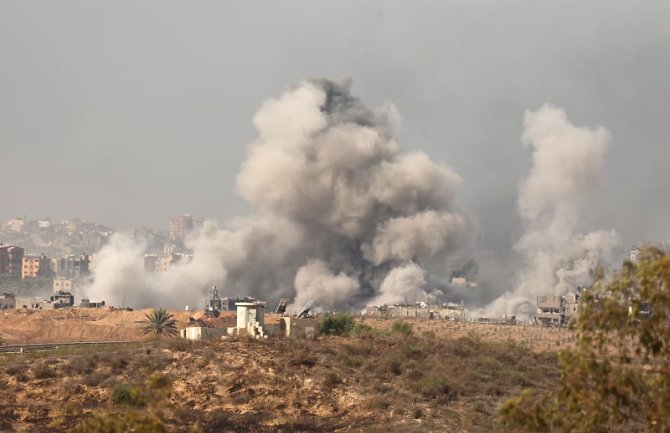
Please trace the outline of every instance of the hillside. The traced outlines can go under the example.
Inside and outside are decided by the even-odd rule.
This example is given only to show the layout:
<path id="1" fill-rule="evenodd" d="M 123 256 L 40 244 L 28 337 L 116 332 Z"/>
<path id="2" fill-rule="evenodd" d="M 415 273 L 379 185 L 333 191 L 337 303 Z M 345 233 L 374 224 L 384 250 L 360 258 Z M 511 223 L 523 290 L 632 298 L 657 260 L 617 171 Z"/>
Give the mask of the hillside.
<path id="1" fill-rule="evenodd" d="M 204 432 L 256 431 L 260 432 L 381 431 L 408 432 L 487 432 L 491 430 L 496 409 L 503 400 L 527 386 L 549 388 L 557 379 L 556 357 L 551 353 L 532 351 L 527 343 L 469 332 L 459 336 L 445 336 L 415 328 L 411 335 L 384 330 L 373 331 L 356 337 L 324 337 L 314 341 L 283 339 L 259 341 L 253 340 L 229 340 L 191 343 L 183 340 L 137 341 L 116 345 L 61 348 L 55 351 L 0 355 L 0 431 L 27 432 L 69 432 L 94 415 L 107 422 L 121 422 L 131 416 L 138 423 L 149 420 L 163 423 L 167 431 L 185 431 L 193 426 Z"/>

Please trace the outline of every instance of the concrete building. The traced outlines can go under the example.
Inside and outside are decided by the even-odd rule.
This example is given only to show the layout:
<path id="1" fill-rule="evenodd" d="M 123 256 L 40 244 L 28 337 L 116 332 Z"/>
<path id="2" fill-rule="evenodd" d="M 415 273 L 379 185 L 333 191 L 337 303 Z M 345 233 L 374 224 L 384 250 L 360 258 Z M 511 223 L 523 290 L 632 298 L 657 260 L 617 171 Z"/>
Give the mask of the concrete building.
<path id="1" fill-rule="evenodd" d="M 24 256 L 22 262 L 22 278 L 24 279 L 28 278 L 45 277 L 50 276 L 51 261 L 44 254 L 38 255 L 40 256 L 30 255 Z"/>
<path id="2" fill-rule="evenodd" d="M 562 301 L 561 296 L 537 296 L 537 305 L 536 320 L 537 322 L 546 326 L 558 326 L 562 323 L 561 316 Z"/>
<path id="3" fill-rule="evenodd" d="M 12 309 L 16 308 L 16 299 L 14 294 L 10 293 L 3 293 L 1 294 L 0 295 L 0 310 L 8 309 Z"/>
<path id="4" fill-rule="evenodd" d="M 156 265 L 159 258 L 159 256 L 155 254 L 145 254 L 144 257 L 144 268 L 146 272 L 155 272 L 156 270 Z"/>
<path id="5" fill-rule="evenodd" d="M 317 334 L 317 319 L 301 317 L 281 317 L 277 325 L 265 323 L 265 311 L 267 307 L 266 303 L 254 300 L 249 302 L 236 302 L 236 326 L 225 328 L 214 328 L 203 326 L 204 322 L 200 321 L 200 326 L 190 326 L 180 331 L 180 336 L 185 339 L 194 340 L 210 338 L 215 339 L 226 337 L 240 337 L 265 338 L 277 335 L 299 338 L 315 338 Z M 210 298 L 218 305 L 218 294 L 213 287 Z"/>
<path id="6" fill-rule="evenodd" d="M 86 254 L 82 254 L 78 256 L 74 255 L 69 255 L 51 259 L 51 270 L 56 277 L 60 277 L 72 279 L 77 279 L 89 275 L 90 271 L 90 257 Z"/>
<path id="7" fill-rule="evenodd" d="M 257 302 L 257 299 L 248 296 L 244 297 L 222 297 L 220 301 L 221 305 L 221 311 L 236 311 L 236 304 L 242 302 L 242 303 L 247 302 Z"/>
<path id="8" fill-rule="evenodd" d="M 580 299 L 580 293 L 570 293 L 562 297 L 562 307 L 561 311 L 562 317 L 562 324 L 567 325 L 573 318 L 577 317 Z"/>
<path id="9" fill-rule="evenodd" d="M 271 333 L 269 328 L 265 329 L 265 315 L 266 303 L 262 302 L 239 302 L 236 304 L 237 312 L 237 318 L 236 327 L 227 328 L 227 335 L 232 336 L 242 336 L 244 335 L 256 338 L 265 338 Z"/>
<path id="10" fill-rule="evenodd" d="M 579 304 L 581 295 L 579 291 L 561 296 L 538 296 L 537 301 L 536 322 L 545 326 L 565 326 L 578 315 Z"/>
<path id="11" fill-rule="evenodd" d="M 280 320 L 278 330 L 287 337 L 302 338 L 312 339 L 316 337 L 317 333 L 317 318 L 312 318 L 282 317 Z"/>
<path id="12" fill-rule="evenodd" d="M 90 301 L 88 298 L 82 298 L 80 303 L 77 307 L 84 308 L 101 308 L 105 307 L 105 301 L 95 302 Z"/>
<path id="13" fill-rule="evenodd" d="M 67 279 L 62 277 L 58 277 L 53 279 L 53 291 L 56 292 L 63 291 L 68 292 L 72 292 L 76 287 L 75 282 L 71 279 Z"/>
<path id="14" fill-rule="evenodd" d="M 171 239 L 176 240 L 183 240 L 187 235 L 193 231 L 194 227 L 193 218 L 191 214 L 185 214 L 170 221 L 170 229 L 169 233 Z"/>
<path id="15" fill-rule="evenodd" d="M 16 246 L 6 245 L 0 245 L 0 275 L 14 276 L 15 277 L 20 278 L 22 274 L 23 261 L 24 255 L 24 249 Z"/>
<path id="16" fill-rule="evenodd" d="M 241 302 L 237 303 L 237 315 L 235 327 L 221 328 L 212 328 L 200 326 L 192 326 L 181 330 L 180 334 L 182 338 L 193 340 L 205 338 L 221 338 L 225 336 L 234 337 L 238 337 L 246 336 L 256 338 L 266 338 L 274 333 L 274 326 L 265 326 L 265 315 L 266 303 L 254 301 L 256 302 Z"/>
<path id="17" fill-rule="evenodd" d="M 66 308 L 74 306 L 74 296 L 68 292 L 59 292 L 54 294 L 48 299 L 40 297 L 20 297 L 16 298 L 16 308 L 20 308 L 36 310 L 48 310 Z"/>
<path id="18" fill-rule="evenodd" d="M 24 227 L 26 223 L 26 218 L 24 217 L 20 217 L 8 221 L 5 225 L 5 228 L 9 231 L 13 232 L 18 233 L 22 232 Z"/>
<path id="19" fill-rule="evenodd" d="M 50 301 L 55 307 L 53 308 L 57 308 L 74 307 L 74 297 L 71 292 L 63 291 L 57 291 L 50 297 Z"/>
<path id="20" fill-rule="evenodd" d="M 20 309 L 45 310 L 50 310 L 56 308 L 55 304 L 44 298 L 38 297 L 17 297 L 16 300 L 16 308 Z"/>

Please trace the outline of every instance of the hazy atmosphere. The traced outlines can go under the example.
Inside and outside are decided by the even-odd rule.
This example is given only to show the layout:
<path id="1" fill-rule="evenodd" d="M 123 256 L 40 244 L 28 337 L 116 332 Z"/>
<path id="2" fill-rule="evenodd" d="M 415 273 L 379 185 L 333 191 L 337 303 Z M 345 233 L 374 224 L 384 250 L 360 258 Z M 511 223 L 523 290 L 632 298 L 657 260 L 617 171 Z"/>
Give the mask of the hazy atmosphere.
<path id="1" fill-rule="evenodd" d="M 0 0 L 0 265 L 0 432 L 106 433 L 141 432 L 420 433 L 536 433 L 670 432 L 670 125 L 670 5 L 669 1 L 571 0 L 340 1 Z"/>
<path id="2" fill-rule="evenodd" d="M 218 283 L 226 294 L 247 294 L 271 301 L 288 296 L 295 307 L 314 300 L 323 308 L 349 308 L 423 300 L 464 302 L 473 315 L 533 314 L 533 298 L 548 293 L 563 294 L 589 284 L 597 265 L 616 265 L 638 241 L 667 242 L 670 204 L 663 196 L 670 181 L 667 115 L 670 90 L 670 6 L 645 2 L 633 8 L 617 2 L 509 2 L 390 5 L 380 2 L 317 5 L 311 2 L 249 4 L 235 7 L 218 3 L 147 2 L 124 4 L 1 2 L 0 43 L 6 68 L 0 69 L 0 169 L 16 188 L 4 188 L 0 216 L 63 219 L 73 217 L 135 232 L 112 235 L 103 226 L 87 238 L 97 254 L 91 280 L 82 284 L 81 293 L 117 305 L 149 306 L 156 298 L 173 307 L 199 303 L 207 287 Z M 181 244 L 159 244 L 155 233 L 138 236 L 138 225 L 165 231 L 171 219 L 185 212 L 206 219 L 203 229 Z M 144 254 L 168 254 L 160 260 Z"/>
<path id="3" fill-rule="evenodd" d="M 387 2 L 289 3 L 257 2 L 232 5 L 205 1 L 194 5 L 168 1 L 121 3 L 0 1 L 0 145 L 2 174 L 22 188 L 3 188 L 0 216 L 5 219 L 24 214 L 58 219 L 75 216 L 117 227 L 141 225 L 163 228 L 171 216 L 187 212 L 224 221 L 249 210 L 235 192 L 235 180 L 247 146 L 256 137 L 251 118 L 262 102 L 307 77 L 353 78 L 352 91 L 373 108 L 393 102 L 402 120 L 397 137 L 404 149 L 423 151 L 463 176 L 457 203 L 474 215 L 487 241 L 511 246 L 523 230 L 515 206 L 519 184 L 530 168 L 530 150 L 520 143 L 524 111 L 537 109 L 547 101 L 566 110 L 575 125 L 605 126 L 611 134 L 602 187 L 582 217 L 584 226 L 616 228 L 626 239 L 668 240 L 666 224 L 670 206 L 663 193 L 670 182 L 667 112 L 670 87 L 670 6 L 665 2 L 527 2 L 415 2 L 390 6 Z"/>

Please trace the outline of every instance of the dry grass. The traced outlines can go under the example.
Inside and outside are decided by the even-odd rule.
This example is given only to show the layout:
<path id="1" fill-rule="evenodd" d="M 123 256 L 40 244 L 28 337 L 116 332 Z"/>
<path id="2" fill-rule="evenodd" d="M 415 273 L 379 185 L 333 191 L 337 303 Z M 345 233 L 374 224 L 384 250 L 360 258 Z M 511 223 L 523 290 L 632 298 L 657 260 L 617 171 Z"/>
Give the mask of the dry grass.
<path id="1" fill-rule="evenodd" d="M 490 431 L 497 407 L 507 397 L 527 386 L 546 388 L 557 378 L 556 357 L 553 353 L 537 353 L 522 339 L 505 338 L 504 329 L 484 338 L 473 332 L 461 332 L 452 337 L 436 327 L 425 329 L 421 323 L 402 322 L 411 325 L 396 325 L 396 330 L 368 332 L 355 337 L 327 337 L 314 341 L 288 339 L 260 341 L 255 340 L 186 342 L 180 340 L 150 341 L 124 346 L 71 349 L 66 352 L 55 351 L 46 354 L 0 355 L 0 402 L 0 430 L 71 432 L 81 420 L 101 410 L 123 411 L 122 407 L 141 407 L 138 403 L 149 397 L 136 390 L 165 388 L 167 407 L 166 422 L 176 427 L 198 426 L 202 432 L 249 431 L 269 432 L 368 431 L 462 431 L 479 432 Z M 44 407 L 61 408 L 44 412 Z M 461 331 L 470 329 L 459 323 Z M 568 339 L 563 335 L 561 347 Z"/>

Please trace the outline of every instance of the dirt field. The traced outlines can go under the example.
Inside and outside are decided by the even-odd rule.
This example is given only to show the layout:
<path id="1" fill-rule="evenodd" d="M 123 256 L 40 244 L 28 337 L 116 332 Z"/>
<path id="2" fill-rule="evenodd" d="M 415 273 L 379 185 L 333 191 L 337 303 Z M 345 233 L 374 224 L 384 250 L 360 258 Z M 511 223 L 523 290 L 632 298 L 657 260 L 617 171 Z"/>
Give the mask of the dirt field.
<path id="1" fill-rule="evenodd" d="M 0 311 L 0 337 L 8 344 L 52 343 L 90 341 L 135 341 L 145 338 L 141 335 L 142 321 L 149 310 L 126 311 L 107 308 L 100 309 L 78 308 L 52 310 L 6 310 Z M 188 326 L 190 317 L 196 319 L 203 319 L 205 315 L 201 312 L 171 311 L 178 323 L 179 329 Z M 235 313 L 227 313 L 216 319 L 206 319 L 214 326 L 234 326 L 235 320 Z"/>
<path id="2" fill-rule="evenodd" d="M 90 341 L 136 341 L 144 338 L 140 333 L 143 318 L 149 310 L 128 311 L 108 309 L 89 309 L 73 308 L 47 311 L 7 310 L 0 312 L 0 337 L 8 344 L 52 343 Z M 512 340 L 524 343 L 534 351 L 540 352 L 567 348 L 573 341 L 571 332 L 565 329 L 528 326 L 434 320 L 410 320 L 418 333 L 426 332 L 445 337 L 459 337 L 472 333 L 483 338 L 495 340 Z M 203 312 L 172 311 L 180 329 L 189 325 L 189 318 L 204 319 Z M 205 319 L 213 326 L 229 327 L 235 324 L 235 312 L 226 312 L 216 319 Z M 383 329 L 390 327 L 394 320 L 367 318 L 364 322 L 373 327 Z M 268 323 L 276 323 L 279 318 L 271 313 L 265 317 Z"/>
<path id="3" fill-rule="evenodd" d="M 260 432 L 490 432 L 498 408 L 507 398 L 530 386 L 546 390 L 558 380 L 556 355 L 529 349 L 525 341 L 542 338 L 542 330 L 446 322 L 416 322 L 409 333 L 385 330 L 349 337 L 323 337 L 313 341 L 286 339 L 253 340 L 241 339 L 194 342 L 178 339 L 134 341 L 111 345 L 82 345 L 22 354 L 0 354 L 0 431 L 27 433 L 38 432 L 70 432 L 81 426 L 85 432 L 159 431 L 216 433 L 249 431 Z M 107 328 L 119 320 L 141 320 L 142 312 L 98 312 L 100 316 L 68 320 L 76 332 L 48 334 L 52 338 L 85 337 L 103 322 Z M 53 318 L 66 313 L 47 312 L 25 315 L 32 327 L 67 321 Z M 135 339 L 139 324 L 131 321 L 121 332 L 100 334 Z M 389 329 L 391 321 L 368 321 L 374 327 Z M 139 429 L 138 424 L 159 423 L 163 427 Z M 189 315 L 179 313 L 183 325 Z M 544 330 L 546 335 L 564 335 Z"/>

